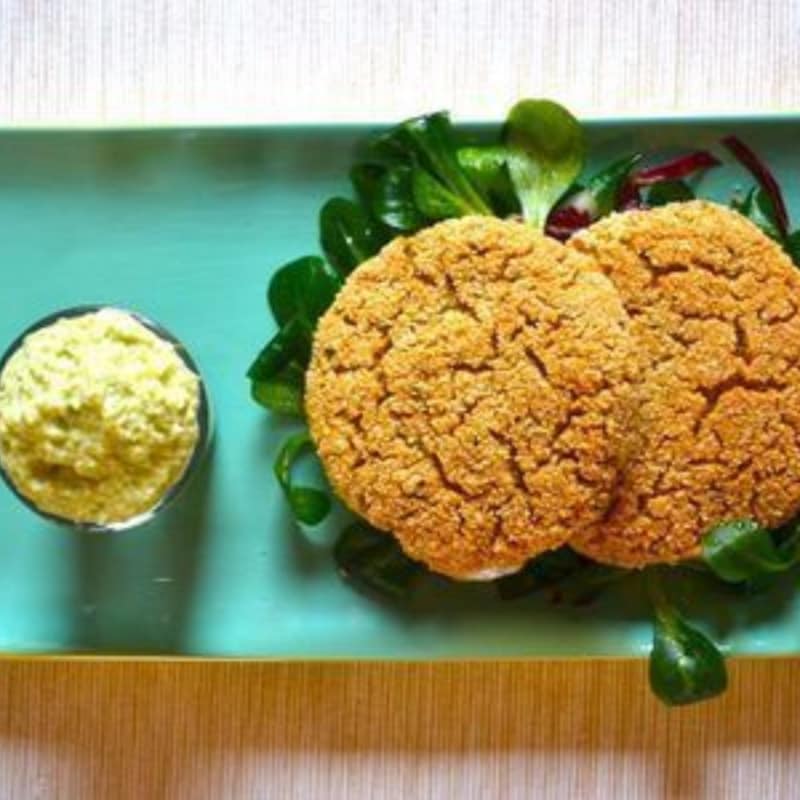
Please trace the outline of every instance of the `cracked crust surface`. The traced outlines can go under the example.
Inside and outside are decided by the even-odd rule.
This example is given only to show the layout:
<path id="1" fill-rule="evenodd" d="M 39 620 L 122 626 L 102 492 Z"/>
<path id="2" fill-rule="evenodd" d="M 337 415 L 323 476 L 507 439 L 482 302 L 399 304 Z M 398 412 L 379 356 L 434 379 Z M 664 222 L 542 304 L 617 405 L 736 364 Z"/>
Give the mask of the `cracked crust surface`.
<path id="1" fill-rule="evenodd" d="M 643 365 L 637 448 L 617 497 L 604 522 L 574 537 L 569 544 L 593 559 L 631 568 L 661 562 L 670 563 L 699 555 L 701 536 L 716 522 L 749 516 L 770 527 L 786 522 L 800 507 L 800 316 L 800 275 L 782 249 L 737 212 L 710 203 L 694 201 L 647 211 L 613 215 L 572 238 L 568 247 L 590 257 L 614 282 L 630 315 Z"/>
<path id="2" fill-rule="evenodd" d="M 307 383 L 306 407 L 313 439 L 334 488 L 347 505 L 380 529 L 394 533 L 407 553 L 438 572 L 462 579 L 514 569 L 538 553 L 561 545 L 578 529 L 596 522 L 608 508 L 623 459 L 635 380 L 628 320 L 613 285 L 581 256 L 524 225 L 487 217 L 471 217 L 440 223 L 412 237 L 394 240 L 377 256 L 356 269 L 317 328 Z"/>

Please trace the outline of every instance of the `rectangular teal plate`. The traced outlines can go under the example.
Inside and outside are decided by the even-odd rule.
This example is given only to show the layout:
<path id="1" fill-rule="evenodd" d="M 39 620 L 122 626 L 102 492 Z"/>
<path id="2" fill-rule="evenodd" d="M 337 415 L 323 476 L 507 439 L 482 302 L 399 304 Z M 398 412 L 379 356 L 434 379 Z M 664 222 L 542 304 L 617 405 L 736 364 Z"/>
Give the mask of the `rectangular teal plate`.
<path id="1" fill-rule="evenodd" d="M 251 358 L 273 330 L 264 302 L 269 273 L 286 260 L 317 251 L 317 212 L 326 197 L 348 191 L 346 178 L 356 142 L 367 133 L 366 127 L 328 127 L 56 131 L 6 130 L 0 132 L 0 346 L 2 350 L 26 325 L 55 310 L 84 303 L 110 303 L 134 309 L 162 323 L 186 343 L 206 374 L 218 422 L 214 456 L 187 494 L 160 520 L 140 530 L 107 536 L 76 534 L 43 522 L 20 505 L 5 488 L 0 490 L 0 654 L 140 654 L 212 657 L 332 659 L 414 659 L 641 655 L 651 644 L 648 614 L 633 584 L 581 609 L 562 608 L 540 596 L 503 604 L 488 586 L 433 583 L 407 608 L 399 611 L 353 592 L 336 575 L 329 552 L 335 524 L 309 537 L 295 529 L 270 472 L 276 447 L 287 429 L 250 402 L 244 373 Z M 737 132 L 767 158 L 783 182 L 794 217 L 800 222 L 800 116 L 760 118 L 616 120 L 587 123 L 593 160 L 600 163 L 631 151 L 712 146 L 724 133 Z M 770 595 L 746 602 L 686 581 L 679 589 L 685 601 L 734 655 L 800 653 L 800 605 L 789 582 Z M 708 175 L 703 192 L 724 201 L 746 176 L 732 166 Z"/>

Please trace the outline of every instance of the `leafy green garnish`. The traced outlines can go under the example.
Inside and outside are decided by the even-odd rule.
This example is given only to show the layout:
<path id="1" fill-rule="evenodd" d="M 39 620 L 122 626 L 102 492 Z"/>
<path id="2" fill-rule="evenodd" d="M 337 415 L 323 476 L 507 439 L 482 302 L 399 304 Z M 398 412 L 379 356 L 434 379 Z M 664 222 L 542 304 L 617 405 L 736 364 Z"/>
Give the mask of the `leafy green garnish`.
<path id="1" fill-rule="evenodd" d="M 252 380 L 251 385 L 251 393 L 254 400 L 260 405 L 277 414 L 302 417 L 304 413 L 303 406 L 304 382 L 304 369 L 299 363 L 291 362 L 270 377 L 263 380 Z"/>
<path id="2" fill-rule="evenodd" d="M 743 200 L 734 199 L 731 205 L 757 225 L 766 234 L 782 245 L 796 265 L 800 266 L 800 230 L 790 234 L 790 222 L 785 200 L 782 190 L 770 167 L 744 142 L 734 135 L 729 135 L 722 138 L 721 142 L 741 165 L 755 178 L 757 185 L 749 191 Z"/>
<path id="3" fill-rule="evenodd" d="M 397 235 L 397 229 L 387 224 L 383 219 L 386 204 L 384 196 L 385 192 L 384 183 L 387 179 L 388 168 L 384 165 L 366 162 L 354 164 L 350 171 L 350 179 L 359 202 L 371 220 L 377 235 L 385 242 Z M 409 203 L 413 204 L 409 180 L 409 185 L 407 194 Z"/>
<path id="4" fill-rule="evenodd" d="M 538 556 L 517 573 L 497 579 L 494 584 L 502 600 L 514 600 L 547 589 L 553 589 L 552 601 L 577 606 L 590 603 L 611 584 L 630 575 L 630 570 L 608 566 L 591 561 L 567 547 L 561 548 Z"/>
<path id="5" fill-rule="evenodd" d="M 278 326 L 282 327 L 295 319 L 312 333 L 318 320 L 331 304 L 341 286 L 341 279 L 321 258 L 314 256 L 307 256 L 288 263 L 276 271 L 271 280 L 268 291 L 268 303 Z"/>
<path id="6" fill-rule="evenodd" d="M 340 573 L 344 579 L 362 590 L 367 590 L 394 600 L 405 599 L 417 579 L 425 573 L 424 567 L 406 556 L 390 535 L 377 530 L 364 521 L 360 520 L 353 523 L 343 530 L 334 546 L 333 555 Z"/>
<path id="7" fill-rule="evenodd" d="M 502 145 L 465 146 L 457 150 L 457 160 L 472 183 L 487 197 L 494 212 L 499 216 L 506 216 L 520 211 L 519 203 L 513 187 L 508 169 L 508 150 Z"/>
<path id="8" fill-rule="evenodd" d="M 622 191 L 634 168 L 642 160 L 642 154 L 636 153 L 617 160 L 604 169 L 596 173 L 586 181 L 584 191 L 590 199 L 590 209 L 593 219 L 599 219 L 609 214 L 616 209 Z"/>
<path id="9" fill-rule="evenodd" d="M 293 318 L 280 329 L 260 352 L 249 368 L 246 376 L 255 382 L 264 382 L 273 378 L 293 363 L 306 365 L 310 357 L 311 339 L 311 329 L 297 318 Z"/>
<path id="10" fill-rule="evenodd" d="M 770 228 L 774 227 L 774 238 L 783 244 L 789 233 L 789 221 L 788 212 L 781 188 L 768 164 L 743 141 L 733 134 L 722 137 L 721 142 L 733 156 L 753 177 L 756 181 L 758 189 L 752 211 L 756 216 L 752 220 L 759 224 L 756 217 L 761 216 L 769 225 L 763 229 L 771 236 Z M 747 210 L 738 209 L 747 215 Z"/>
<path id="11" fill-rule="evenodd" d="M 373 205 L 373 199 L 378 189 L 379 184 L 387 168 L 380 164 L 365 162 L 358 162 L 350 169 L 349 177 L 357 198 L 364 208 L 370 211 Z M 377 216 L 372 217 L 377 220 Z"/>
<path id="12" fill-rule="evenodd" d="M 505 600 L 513 600 L 547 588 L 556 586 L 570 576 L 587 566 L 589 562 L 568 547 L 562 547 L 556 550 L 542 554 L 532 560 L 519 572 L 500 578 L 494 582 L 499 596 Z"/>
<path id="13" fill-rule="evenodd" d="M 331 500 L 327 493 L 316 488 L 294 485 L 292 478 L 292 468 L 300 456 L 307 450 L 313 451 L 313 443 L 307 431 L 303 431 L 295 434 L 286 439 L 276 459 L 274 466 L 274 473 L 284 493 L 295 516 L 301 522 L 308 525 L 318 525 L 331 511 Z"/>
<path id="14" fill-rule="evenodd" d="M 387 239 L 400 232 L 411 233 L 425 226 L 426 220 L 415 205 L 412 178 L 412 168 L 407 165 L 398 164 L 390 166 L 371 164 L 359 164 L 351 172 L 351 180 L 361 201 L 372 217 L 387 229 Z"/>
<path id="15" fill-rule="evenodd" d="M 725 661 L 720 651 L 710 639 L 683 619 L 678 611 L 669 601 L 664 593 L 659 572 L 654 570 L 647 574 L 649 592 L 654 608 L 654 620 L 653 641 L 649 662 L 649 677 L 652 690 L 667 706 L 683 705 L 709 699 L 725 691 L 728 683 Z"/>
<path id="16" fill-rule="evenodd" d="M 800 229 L 795 231 L 795 232 L 788 236 L 784 245 L 786 250 L 794 262 L 796 266 L 800 267 Z"/>
<path id="17" fill-rule="evenodd" d="M 406 120 L 383 137 L 385 142 L 392 144 L 398 153 L 403 153 L 411 166 L 423 171 L 426 175 L 423 187 L 426 194 L 432 191 L 433 184 L 438 184 L 437 196 L 442 197 L 447 196 L 454 216 L 473 213 L 488 215 L 492 213 L 482 196 L 470 181 L 458 160 L 456 142 L 447 112 L 439 112 Z M 441 209 L 441 200 L 436 200 L 434 207 Z M 415 184 L 419 183 L 418 174 L 414 179 Z"/>
<path id="18" fill-rule="evenodd" d="M 593 602 L 611 585 L 631 576 L 631 570 L 593 562 L 588 562 L 583 569 L 577 571 L 559 585 L 557 597 L 558 601 L 568 605 L 577 606 L 586 605 Z"/>
<path id="19" fill-rule="evenodd" d="M 584 135 L 580 124 L 565 108 L 549 100 L 522 100 L 509 111 L 503 134 L 504 142 L 509 151 L 508 164 L 511 179 L 520 203 L 525 220 L 535 227 L 543 230 L 550 211 L 579 175 L 583 167 L 585 155 Z"/>
<path id="20" fill-rule="evenodd" d="M 618 208 L 623 199 L 626 188 L 630 187 L 630 178 L 634 167 L 641 158 L 641 154 L 635 154 L 618 160 L 590 177 L 584 184 L 573 184 L 548 216 L 545 232 L 550 236 L 565 241 L 574 233 Z"/>
<path id="21" fill-rule="evenodd" d="M 302 415 L 303 372 L 310 358 L 313 333 L 319 318 L 332 302 L 341 284 L 340 277 L 319 257 L 305 257 L 285 265 L 274 274 L 268 290 L 268 302 L 279 329 L 250 366 L 247 375 L 252 382 L 251 393 L 254 399 L 262 405 L 279 413 Z"/>
<path id="22" fill-rule="evenodd" d="M 717 577 L 727 582 L 736 583 L 750 581 L 767 575 L 785 572 L 797 563 L 797 554 L 791 538 L 779 549 L 768 530 L 753 520 L 744 519 L 722 523 L 714 527 L 704 536 L 702 544 L 703 559 Z"/>
<path id="23" fill-rule="evenodd" d="M 412 193 L 415 206 L 427 219 L 434 221 L 468 215 L 474 212 L 467 202 L 421 168 L 415 167 L 412 171 Z"/>
<path id="24" fill-rule="evenodd" d="M 800 229 L 784 237 L 781 231 L 773 200 L 762 188 L 752 187 L 742 200 L 735 200 L 731 202 L 732 207 L 748 218 L 755 224 L 768 236 L 783 246 L 784 249 L 796 265 L 800 268 Z"/>
<path id="25" fill-rule="evenodd" d="M 784 241 L 778 225 L 774 203 L 768 194 L 761 188 L 752 187 L 741 201 L 734 201 L 733 206 L 737 211 L 749 219 L 761 229 L 766 235 L 780 243 Z"/>
<path id="26" fill-rule="evenodd" d="M 664 205 L 675 202 L 683 202 L 691 200 L 695 198 L 695 194 L 688 184 L 681 180 L 677 180 L 654 184 L 649 189 L 646 196 L 646 202 L 648 206 L 654 207 Z"/>
<path id="27" fill-rule="evenodd" d="M 327 201 L 320 211 L 320 242 L 327 259 L 343 277 L 350 273 L 354 268 L 378 252 L 386 240 L 365 211 L 357 204 L 350 200 L 337 197 Z"/>
<path id="28" fill-rule="evenodd" d="M 656 615 L 652 648 L 649 663 L 649 677 L 652 690 L 666 705 L 684 705 L 712 698 L 724 692 L 728 682 L 724 658 L 714 643 L 701 632 L 687 623 L 679 616 Z"/>
<path id="29" fill-rule="evenodd" d="M 413 188 L 412 169 L 407 166 L 397 165 L 387 169 L 379 185 L 375 208 L 382 222 L 394 230 L 408 233 L 417 231 L 426 224 L 426 220 L 415 204 Z"/>

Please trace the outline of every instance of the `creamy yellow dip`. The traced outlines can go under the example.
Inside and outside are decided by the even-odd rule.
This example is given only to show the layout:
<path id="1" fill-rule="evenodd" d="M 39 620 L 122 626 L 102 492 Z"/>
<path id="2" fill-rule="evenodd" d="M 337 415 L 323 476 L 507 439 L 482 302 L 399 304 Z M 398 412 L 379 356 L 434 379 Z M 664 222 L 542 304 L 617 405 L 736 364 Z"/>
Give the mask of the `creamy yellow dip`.
<path id="1" fill-rule="evenodd" d="M 0 461 L 16 489 L 40 510 L 75 521 L 106 524 L 126 521 L 152 509 L 183 474 L 198 441 L 199 380 L 178 355 L 174 347 L 129 315 L 110 308 L 62 320 L 28 335 L 0 373 Z"/>

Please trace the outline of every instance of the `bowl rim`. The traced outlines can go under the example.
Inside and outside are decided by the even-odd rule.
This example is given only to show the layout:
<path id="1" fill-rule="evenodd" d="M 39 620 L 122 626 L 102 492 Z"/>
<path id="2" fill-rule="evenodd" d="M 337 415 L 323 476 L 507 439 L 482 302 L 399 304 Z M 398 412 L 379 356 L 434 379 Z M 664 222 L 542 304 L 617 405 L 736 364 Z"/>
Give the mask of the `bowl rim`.
<path id="1" fill-rule="evenodd" d="M 153 507 L 125 520 L 106 523 L 75 520 L 41 509 L 18 489 L 0 458 L 0 478 L 22 504 L 42 518 L 62 526 L 88 533 L 117 533 L 137 528 L 151 521 L 180 495 L 197 470 L 211 444 L 213 437 L 213 420 L 210 401 L 205 380 L 196 362 L 182 341 L 161 324 L 136 311 L 113 304 L 81 304 L 50 313 L 34 321 L 15 337 L 0 357 L 0 377 L 10 360 L 23 345 L 29 335 L 56 324 L 59 320 L 77 318 L 108 310 L 125 314 L 171 345 L 182 362 L 198 379 L 198 406 L 197 411 L 198 433 L 192 452 L 181 473 Z"/>

